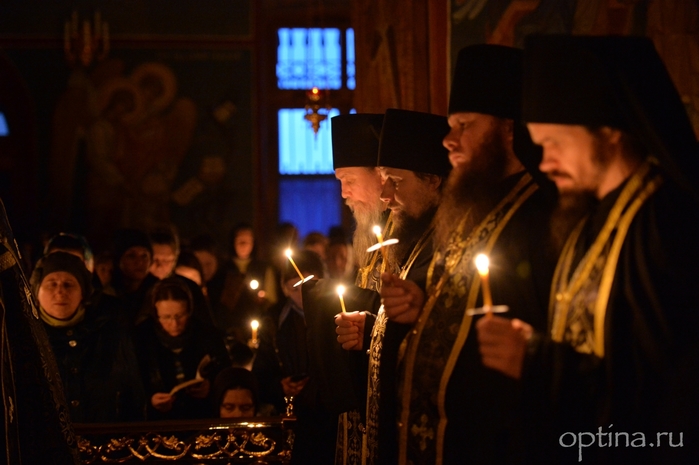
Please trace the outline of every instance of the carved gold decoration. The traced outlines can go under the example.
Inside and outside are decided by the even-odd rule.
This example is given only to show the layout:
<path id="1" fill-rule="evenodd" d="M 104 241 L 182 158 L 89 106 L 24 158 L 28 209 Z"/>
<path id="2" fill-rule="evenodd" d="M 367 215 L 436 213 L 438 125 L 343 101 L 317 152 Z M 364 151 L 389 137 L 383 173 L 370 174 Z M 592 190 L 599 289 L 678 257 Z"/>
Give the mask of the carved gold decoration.
<path id="1" fill-rule="evenodd" d="M 210 435 L 199 435 L 195 440 L 194 450 L 201 450 L 215 447 L 215 450 L 205 453 L 192 453 L 191 456 L 197 459 L 210 459 L 222 456 L 232 458 L 237 456 L 250 457 L 262 457 L 271 454 L 274 450 L 277 442 L 268 438 L 260 432 L 255 433 L 251 433 L 247 431 L 233 430 L 229 430 L 225 440 L 225 444 L 221 444 L 224 439 L 221 435 L 217 433 Z M 256 447 L 248 448 L 248 444 Z"/>
<path id="2" fill-rule="evenodd" d="M 120 437 L 112 437 L 103 445 L 95 444 L 81 436 L 77 442 L 83 464 L 102 463 L 118 463 L 161 460 L 171 461 L 186 460 L 203 460 L 220 459 L 229 463 L 231 459 L 246 460 L 268 457 L 275 463 L 287 463 L 290 459 L 294 441 L 293 430 L 282 430 L 284 440 L 282 449 L 275 454 L 277 442 L 260 431 L 253 429 L 230 428 L 232 429 L 203 433 L 192 436 L 186 434 L 186 439 L 181 439 L 174 435 L 166 435 L 150 432 L 138 433 Z M 253 428 L 267 426 L 263 424 L 252 424 Z"/>

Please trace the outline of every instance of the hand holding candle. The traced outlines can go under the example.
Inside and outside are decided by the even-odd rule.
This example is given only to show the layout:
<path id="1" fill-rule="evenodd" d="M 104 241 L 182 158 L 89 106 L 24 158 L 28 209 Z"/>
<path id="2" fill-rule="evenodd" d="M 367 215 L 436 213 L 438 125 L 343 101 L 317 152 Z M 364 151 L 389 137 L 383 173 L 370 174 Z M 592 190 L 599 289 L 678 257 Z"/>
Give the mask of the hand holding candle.
<path id="1" fill-rule="evenodd" d="M 493 307 L 492 297 L 489 282 L 489 258 L 484 254 L 478 254 L 475 260 L 476 267 L 480 276 L 483 299 L 483 306 L 486 311 Z M 490 310 L 486 314 L 491 315 Z"/>
<path id="2" fill-rule="evenodd" d="M 345 286 L 342 285 L 338 285 L 336 289 L 337 292 L 340 300 L 342 313 L 346 313 L 346 310 L 343 296 L 345 291 Z"/>

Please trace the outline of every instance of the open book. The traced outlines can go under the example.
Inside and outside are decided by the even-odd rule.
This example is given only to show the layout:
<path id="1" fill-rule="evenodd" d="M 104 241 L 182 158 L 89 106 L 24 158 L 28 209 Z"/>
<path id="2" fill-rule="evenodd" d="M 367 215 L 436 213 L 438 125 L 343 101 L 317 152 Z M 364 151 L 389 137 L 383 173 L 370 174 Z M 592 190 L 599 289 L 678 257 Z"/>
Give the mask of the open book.
<path id="1" fill-rule="evenodd" d="M 196 373 L 195 378 L 181 383 L 177 385 L 171 390 L 169 394 L 173 395 L 179 391 L 193 385 L 199 384 L 205 380 L 202 374 L 202 372 L 205 368 L 211 361 L 211 358 L 208 354 L 203 357 L 198 366 Z"/>

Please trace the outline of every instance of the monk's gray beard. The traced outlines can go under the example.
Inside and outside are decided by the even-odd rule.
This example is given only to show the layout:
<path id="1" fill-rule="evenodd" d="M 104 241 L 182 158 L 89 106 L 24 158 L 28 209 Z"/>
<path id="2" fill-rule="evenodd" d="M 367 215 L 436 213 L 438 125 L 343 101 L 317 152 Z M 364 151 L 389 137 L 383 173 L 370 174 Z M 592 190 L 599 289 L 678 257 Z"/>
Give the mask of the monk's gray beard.
<path id="1" fill-rule="evenodd" d="M 381 202 L 371 208 L 355 208 L 353 212 L 356 224 L 356 228 L 353 237 L 353 248 L 356 266 L 362 267 L 367 265 L 371 256 L 366 250 L 376 243 L 376 237 L 372 230 L 375 225 L 383 226 L 383 218 L 384 204 Z"/>
<path id="2" fill-rule="evenodd" d="M 505 139 L 498 127 L 494 126 L 468 167 L 456 167 L 450 173 L 443 193 L 442 200 L 435 216 L 435 249 L 442 249 L 448 244 L 449 238 L 461 221 L 465 218 L 465 222 L 463 231 L 467 234 L 484 219 L 501 199 L 498 196 L 499 187 L 503 179 L 507 160 L 507 152 L 505 146 Z"/>
<path id="3" fill-rule="evenodd" d="M 558 256 L 562 250 L 568 237 L 577 224 L 581 221 L 584 216 L 590 213 L 598 202 L 591 193 L 579 193 L 559 193 L 558 203 L 551 216 L 550 225 L 550 236 L 555 255 Z"/>
<path id="4" fill-rule="evenodd" d="M 388 268 L 391 272 L 398 273 L 415 244 L 429 227 L 435 215 L 437 205 L 430 206 L 417 218 L 410 217 L 404 214 L 392 216 L 393 224 L 393 233 L 390 238 L 398 238 L 400 243 L 383 248 Z"/>

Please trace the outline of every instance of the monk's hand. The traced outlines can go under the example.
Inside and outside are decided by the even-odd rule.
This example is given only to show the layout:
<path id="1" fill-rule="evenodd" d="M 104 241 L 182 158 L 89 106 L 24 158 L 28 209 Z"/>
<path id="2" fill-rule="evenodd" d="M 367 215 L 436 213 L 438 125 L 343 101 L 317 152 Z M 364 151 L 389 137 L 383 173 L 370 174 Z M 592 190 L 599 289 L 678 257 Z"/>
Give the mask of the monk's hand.
<path id="1" fill-rule="evenodd" d="M 491 315 L 480 318 L 476 325 L 478 335 L 479 349 L 482 357 L 482 361 L 485 366 L 498 371 L 512 378 L 520 379 L 528 341 L 533 333 L 533 329 L 529 324 L 517 319 L 508 319 Z"/>
<path id="2" fill-rule="evenodd" d="M 409 324 L 414 324 L 417 320 L 425 302 L 425 294 L 416 283 L 412 281 L 400 279 L 397 275 L 389 273 L 382 273 L 381 277 L 382 281 L 382 287 L 380 293 L 383 306 L 387 316 L 391 320 L 398 323 Z"/>
<path id="3" fill-rule="evenodd" d="M 366 316 L 365 312 L 358 312 L 344 312 L 336 315 L 335 317 L 337 340 L 345 350 L 361 350 L 363 345 L 364 332 Z"/>

